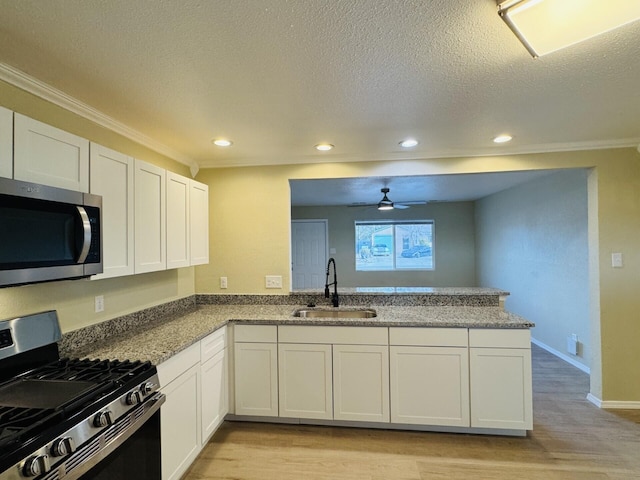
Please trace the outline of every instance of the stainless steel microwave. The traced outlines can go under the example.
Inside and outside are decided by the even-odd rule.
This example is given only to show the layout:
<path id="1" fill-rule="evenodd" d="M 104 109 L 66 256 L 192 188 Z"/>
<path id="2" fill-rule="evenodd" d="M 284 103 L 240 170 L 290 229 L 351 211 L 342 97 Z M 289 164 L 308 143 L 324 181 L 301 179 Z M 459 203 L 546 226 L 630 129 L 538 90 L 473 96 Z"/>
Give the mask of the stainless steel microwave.
<path id="1" fill-rule="evenodd" d="M 4 178 L 0 178 L 0 287 L 66 279 L 81 278 L 103 272 L 101 221 L 102 197 L 94 195 Z"/>

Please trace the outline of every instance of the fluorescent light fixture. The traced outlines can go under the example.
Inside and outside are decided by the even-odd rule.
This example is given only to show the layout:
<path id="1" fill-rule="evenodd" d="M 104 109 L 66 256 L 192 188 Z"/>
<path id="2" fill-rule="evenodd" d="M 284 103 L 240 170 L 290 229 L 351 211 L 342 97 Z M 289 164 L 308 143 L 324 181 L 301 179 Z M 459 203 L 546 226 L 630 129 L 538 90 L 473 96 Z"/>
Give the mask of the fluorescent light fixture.
<path id="1" fill-rule="evenodd" d="M 534 58 L 559 50 L 640 19 L 640 1 L 636 0 L 507 0 L 498 3 L 498 13 Z"/>
<path id="2" fill-rule="evenodd" d="M 404 148 L 410 148 L 414 147 L 420 143 L 416 140 L 411 138 L 409 139 L 404 140 L 400 142 L 399 141 L 399 145 Z"/>
<path id="3" fill-rule="evenodd" d="M 229 140 L 225 139 L 214 139 L 213 142 L 216 146 L 224 147 L 228 147 L 232 145 L 234 143 Z"/>
<path id="4" fill-rule="evenodd" d="M 326 143 L 323 143 L 315 145 L 315 148 L 320 151 L 328 151 L 334 148 L 334 145 Z"/>
<path id="5" fill-rule="evenodd" d="M 493 140 L 494 143 L 504 143 L 508 142 L 512 140 L 512 136 L 511 136 L 507 134 L 503 134 L 496 136 Z"/>

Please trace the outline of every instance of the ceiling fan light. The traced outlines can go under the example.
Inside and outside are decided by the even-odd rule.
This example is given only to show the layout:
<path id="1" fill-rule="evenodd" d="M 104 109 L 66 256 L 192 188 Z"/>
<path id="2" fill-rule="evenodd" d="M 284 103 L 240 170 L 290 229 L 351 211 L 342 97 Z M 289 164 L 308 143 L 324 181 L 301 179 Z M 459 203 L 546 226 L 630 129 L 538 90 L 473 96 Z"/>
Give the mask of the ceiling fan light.
<path id="1" fill-rule="evenodd" d="M 387 193 L 389 192 L 389 188 L 384 188 L 380 190 L 383 194 L 383 198 L 378 204 L 378 210 L 384 211 L 386 210 L 390 210 L 394 209 L 394 205 L 392 201 L 387 197 Z"/>

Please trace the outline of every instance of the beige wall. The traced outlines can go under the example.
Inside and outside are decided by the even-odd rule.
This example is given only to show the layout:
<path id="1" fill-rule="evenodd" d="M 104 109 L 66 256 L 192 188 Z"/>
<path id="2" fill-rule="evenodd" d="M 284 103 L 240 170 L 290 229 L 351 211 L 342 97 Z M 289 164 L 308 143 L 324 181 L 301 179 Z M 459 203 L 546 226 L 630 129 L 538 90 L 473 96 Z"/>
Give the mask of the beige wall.
<path id="1" fill-rule="evenodd" d="M 475 259 L 474 206 L 473 202 L 454 202 L 423 205 L 415 205 L 405 210 L 398 209 L 387 212 L 380 212 L 374 208 L 324 207 L 292 207 L 292 219 L 328 219 L 329 248 L 336 248 L 336 254 L 329 255 L 337 261 L 340 286 L 346 287 L 369 286 L 475 286 Z M 434 246 L 435 270 L 401 271 L 355 272 L 355 220 L 433 220 L 435 227 Z"/>
<path id="2" fill-rule="evenodd" d="M 201 171 L 197 179 L 211 186 L 211 264 L 196 268 L 196 291 L 224 293 L 287 293 L 264 289 L 264 275 L 282 275 L 285 286 L 290 284 L 290 200 L 289 179 L 339 178 L 369 176 L 393 176 L 484 172 L 595 167 L 588 181 L 590 289 L 591 338 L 593 343 L 591 392 L 595 397 L 605 400 L 624 400 L 640 402 L 640 368 L 640 323 L 637 319 L 640 308 L 640 201 L 640 155 L 634 148 L 489 157 L 387 162 L 372 162 L 213 169 Z M 626 267 L 620 269 L 611 269 L 611 252 L 623 252 Z M 218 278 L 223 275 L 229 277 L 229 290 L 219 290 Z"/>
<path id="3" fill-rule="evenodd" d="M 149 307 L 194 294 L 194 268 L 180 269 L 112 279 L 66 281 L 0 289 L 0 319 L 52 309 L 56 309 L 60 318 L 61 328 L 65 332 Z M 189 176 L 189 169 L 184 165 L 153 151 L 66 110 L 0 81 L 0 105 L 38 120 L 83 137 L 92 141 L 183 175 Z M 98 314 L 94 313 L 94 299 L 95 295 L 104 295 L 105 311 Z"/>

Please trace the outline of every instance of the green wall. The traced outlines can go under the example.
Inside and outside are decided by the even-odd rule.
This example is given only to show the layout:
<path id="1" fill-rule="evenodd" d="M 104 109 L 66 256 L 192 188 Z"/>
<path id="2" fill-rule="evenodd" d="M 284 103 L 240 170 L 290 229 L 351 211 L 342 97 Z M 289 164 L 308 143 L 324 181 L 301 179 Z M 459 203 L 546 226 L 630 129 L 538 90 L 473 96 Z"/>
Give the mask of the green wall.
<path id="1" fill-rule="evenodd" d="M 339 268 L 340 285 L 344 287 L 371 286 L 431 286 L 435 287 L 458 286 L 475 286 L 475 255 L 474 206 L 473 202 L 454 202 L 423 205 L 415 205 L 408 209 L 380 212 L 374 208 L 324 207 L 292 207 L 291 212 L 292 219 L 328 219 L 329 248 L 336 248 L 336 254 L 331 254 L 335 259 Z M 435 259 L 435 269 L 422 271 L 405 271 L 355 272 L 355 220 L 433 220 L 435 225 L 434 249 Z"/>

